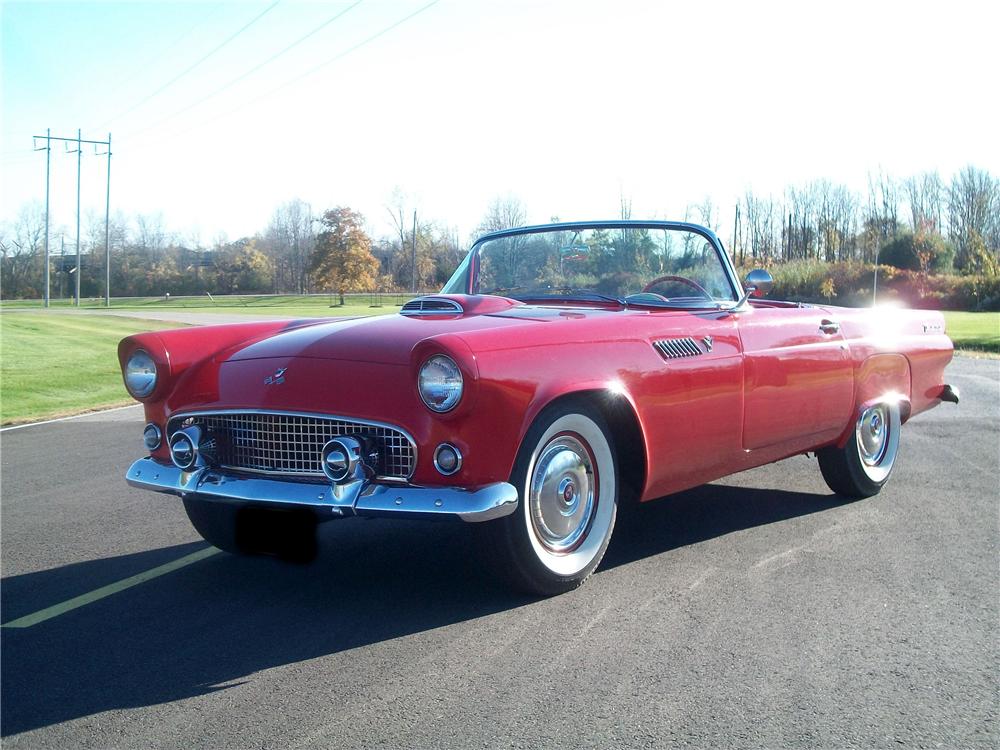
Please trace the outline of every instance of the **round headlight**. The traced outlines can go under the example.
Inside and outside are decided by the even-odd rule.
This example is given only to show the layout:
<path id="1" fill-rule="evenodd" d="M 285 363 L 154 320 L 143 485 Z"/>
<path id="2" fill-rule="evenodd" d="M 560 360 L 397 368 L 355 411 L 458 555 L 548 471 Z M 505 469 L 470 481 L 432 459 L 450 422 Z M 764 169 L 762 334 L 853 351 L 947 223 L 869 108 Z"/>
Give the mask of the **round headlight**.
<path id="1" fill-rule="evenodd" d="M 151 356 L 143 350 L 136 350 L 129 359 L 126 365 L 124 378 L 127 389 L 136 398 L 143 398 L 149 396 L 153 391 L 156 385 L 157 377 L 156 365 Z"/>
<path id="2" fill-rule="evenodd" d="M 150 356 L 141 349 L 136 349 L 125 365 L 125 386 L 131 394 L 137 398 L 144 398 L 150 394 L 156 386 L 156 364 Z"/>
<path id="3" fill-rule="evenodd" d="M 444 355 L 433 355 L 420 367 L 418 382 L 418 389 L 421 397 L 426 406 L 436 412 L 442 413 L 450 410 L 456 406 L 461 398 L 463 390 L 463 378 L 460 370 L 456 364 L 451 358 Z"/>

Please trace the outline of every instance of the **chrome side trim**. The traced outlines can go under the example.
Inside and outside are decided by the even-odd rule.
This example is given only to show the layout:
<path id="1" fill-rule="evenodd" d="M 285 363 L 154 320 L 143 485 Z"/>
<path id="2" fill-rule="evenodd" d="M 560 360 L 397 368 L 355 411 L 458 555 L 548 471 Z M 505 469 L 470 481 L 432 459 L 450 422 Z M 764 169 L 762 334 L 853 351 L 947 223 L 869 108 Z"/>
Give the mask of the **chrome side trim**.
<path id="1" fill-rule="evenodd" d="M 507 482 L 495 483 L 473 490 L 456 487 L 426 487 L 358 481 L 337 485 L 277 480 L 234 475 L 207 468 L 184 471 L 173 465 L 161 464 L 148 456 L 134 462 L 126 473 L 126 481 L 132 487 L 182 496 L 190 494 L 221 501 L 307 507 L 339 516 L 353 515 L 366 516 L 407 516 L 429 518 L 457 518 L 466 522 L 482 522 L 502 517 L 514 512 L 518 506 L 518 491 Z"/>

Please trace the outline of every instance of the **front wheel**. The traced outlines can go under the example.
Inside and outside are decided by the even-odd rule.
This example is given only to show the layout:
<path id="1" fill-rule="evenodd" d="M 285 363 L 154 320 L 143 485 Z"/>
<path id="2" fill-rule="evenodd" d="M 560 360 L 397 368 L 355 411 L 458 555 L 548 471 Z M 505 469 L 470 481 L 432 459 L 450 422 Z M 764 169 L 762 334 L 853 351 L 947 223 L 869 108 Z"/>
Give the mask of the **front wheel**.
<path id="1" fill-rule="evenodd" d="M 818 451 L 817 455 L 824 480 L 835 493 L 848 498 L 855 499 L 870 497 L 878 493 L 889 479 L 898 452 L 901 422 L 899 405 L 895 403 L 876 403 L 862 410 L 850 437 L 843 448 L 832 446 Z"/>
<path id="2" fill-rule="evenodd" d="M 491 566 L 515 587 L 534 594 L 553 595 L 577 588 L 596 568 L 606 551 L 615 523 L 617 507 L 617 460 L 612 436 L 603 417 L 586 403 L 574 401 L 557 405 L 543 412 L 529 430 L 516 459 L 510 482 L 518 489 L 520 503 L 516 513 L 482 525 L 484 550 Z"/>

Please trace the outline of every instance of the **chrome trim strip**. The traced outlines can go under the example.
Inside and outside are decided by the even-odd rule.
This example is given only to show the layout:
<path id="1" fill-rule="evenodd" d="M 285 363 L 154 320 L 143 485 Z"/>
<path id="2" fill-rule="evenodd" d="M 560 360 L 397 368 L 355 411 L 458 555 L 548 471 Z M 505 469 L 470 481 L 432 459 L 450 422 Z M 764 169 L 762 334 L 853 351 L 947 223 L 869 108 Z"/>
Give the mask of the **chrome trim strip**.
<path id="1" fill-rule="evenodd" d="M 397 425 L 354 417 L 350 417 L 324 413 L 254 409 L 220 409 L 185 412 L 177 412 L 170 415 L 167 421 L 167 430 L 170 435 L 170 425 L 177 419 L 182 420 L 192 417 L 206 416 L 253 415 L 267 415 L 309 418 L 357 423 L 378 428 L 394 430 L 400 433 L 409 443 L 413 452 L 413 467 L 404 480 L 408 480 L 412 475 L 419 461 L 419 452 L 416 442 L 410 433 Z M 230 467 L 241 472 L 265 473 L 265 470 L 259 470 Z M 400 481 L 400 477 L 387 477 L 379 476 L 375 479 L 391 481 Z M 318 476 L 310 474 L 302 474 L 303 477 Z"/>
<path id="2" fill-rule="evenodd" d="M 518 492 L 510 483 L 498 482 L 473 490 L 457 487 L 422 487 L 411 485 L 397 485 L 358 481 L 342 485 L 321 484 L 237 476 L 206 468 L 184 471 L 171 464 L 161 464 L 148 456 L 134 462 L 126 473 L 126 481 L 132 487 L 182 496 L 188 494 L 223 501 L 302 506 L 317 510 L 328 509 L 333 515 L 386 516 L 404 515 L 427 518 L 457 518 L 466 522 L 482 522 L 502 517 L 514 512 L 518 506 Z"/>

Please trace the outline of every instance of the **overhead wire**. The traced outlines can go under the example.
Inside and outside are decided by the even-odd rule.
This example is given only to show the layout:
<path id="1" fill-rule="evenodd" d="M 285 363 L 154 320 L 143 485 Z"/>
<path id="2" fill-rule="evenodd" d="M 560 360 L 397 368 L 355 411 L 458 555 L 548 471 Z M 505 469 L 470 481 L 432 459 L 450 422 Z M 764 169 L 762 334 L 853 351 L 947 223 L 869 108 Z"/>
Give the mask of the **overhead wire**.
<path id="1" fill-rule="evenodd" d="M 152 57 L 142 64 L 137 64 L 131 67 L 130 73 L 114 83 L 108 90 L 115 91 L 120 91 L 138 76 L 148 70 L 158 60 L 168 55 L 183 42 L 197 29 L 215 17 L 223 7 L 225 3 L 216 3 L 210 6 L 211 10 L 203 16 L 160 51 L 155 53 Z"/>
<path id="2" fill-rule="evenodd" d="M 247 23 L 206 54 L 135 104 L 106 121 L 105 124 L 118 119 L 134 111 L 161 93 L 189 73 L 194 70 L 224 48 L 271 11 L 282 1 L 276 0 Z"/>
<path id="3" fill-rule="evenodd" d="M 351 5 L 332 16 L 306 34 L 274 54 L 205 96 L 133 134 L 132 139 L 153 129 L 191 110 L 233 86 L 290 51 L 361 4 L 365 0 L 356 0 Z"/>
<path id="4" fill-rule="evenodd" d="M 437 4 L 441 0 L 432 0 L 430 2 L 349 48 L 302 73 L 263 93 L 245 101 L 230 109 L 201 122 L 194 126 L 165 137 L 171 138 L 180 136 L 231 115 L 296 83 L 314 74 L 323 68 L 340 60 L 381 37 Z M 148 129 L 135 133 L 136 138 Z"/>

